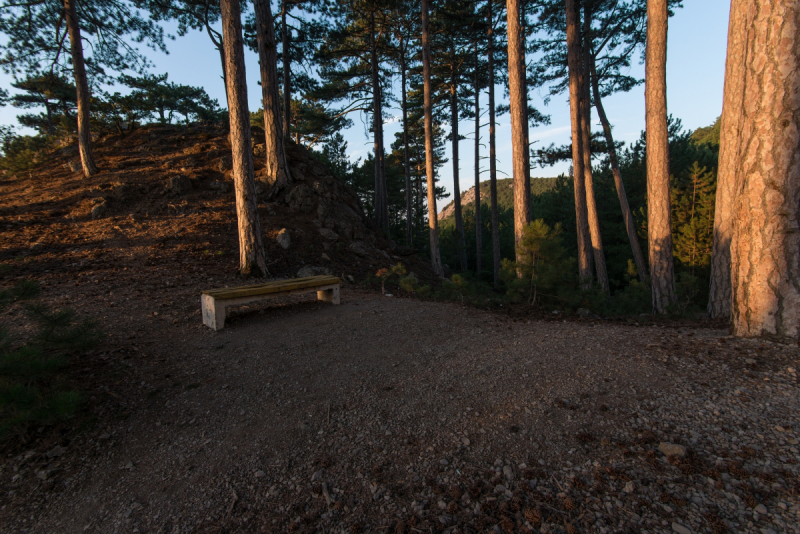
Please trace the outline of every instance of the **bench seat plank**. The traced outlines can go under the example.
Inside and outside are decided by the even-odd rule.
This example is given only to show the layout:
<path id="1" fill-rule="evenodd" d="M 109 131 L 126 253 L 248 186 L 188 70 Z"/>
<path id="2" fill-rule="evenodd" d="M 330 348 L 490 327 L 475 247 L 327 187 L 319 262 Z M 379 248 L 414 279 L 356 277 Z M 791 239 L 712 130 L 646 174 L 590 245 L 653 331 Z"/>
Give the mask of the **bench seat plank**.
<path id="1" fill-rule="evenodd" d="M 281 293 L 301 289 L 311 288 L 326 285 L 340 284 L 341 280 L 336 277 L 323 275 L 310 277 L 287 280 L 277 280 L 259 284 L 229 288 L 222 288 L 202 291 L 202 294 L 208 295 L 220 300 L 225 300 L 276 293 Z"/>

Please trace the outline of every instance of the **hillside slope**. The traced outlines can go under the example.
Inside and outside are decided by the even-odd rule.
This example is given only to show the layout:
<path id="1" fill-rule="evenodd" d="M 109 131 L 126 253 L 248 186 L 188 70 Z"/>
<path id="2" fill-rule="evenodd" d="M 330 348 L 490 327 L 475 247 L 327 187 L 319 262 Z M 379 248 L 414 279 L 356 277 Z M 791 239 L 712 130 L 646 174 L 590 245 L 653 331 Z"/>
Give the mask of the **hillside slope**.
<path id="1" fill-rule="evenodd" d="M 502 210 L 512 208 L 513 206 L 513 178 L 497 179 L 498 208 Z M 555 188 L 557 178 L 531 178 L 531 189 L 532 197 Z M 461 196 L 461 200 L 463 209 L 468 210 L 474 210 L 475 188 L 474 186 L 465 191 Z M 455 210 L 454 203 L 452 200 L 438 215 L 438 219 L 442 222 L 454 216 Z M 480 183 L 481 197 L 481 202 L 490 202 L 490 182 L 489 180 Z"/>

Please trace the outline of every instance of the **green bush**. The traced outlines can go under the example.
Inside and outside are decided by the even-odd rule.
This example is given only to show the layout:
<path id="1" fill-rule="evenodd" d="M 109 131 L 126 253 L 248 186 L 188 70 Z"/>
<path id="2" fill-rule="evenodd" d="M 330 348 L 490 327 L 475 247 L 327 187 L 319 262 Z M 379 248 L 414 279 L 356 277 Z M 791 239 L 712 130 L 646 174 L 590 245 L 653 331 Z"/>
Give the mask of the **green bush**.
<path id="1" fill-rule="evenodd" d="M 0 130 L 0 150 L 2 154 L 0 158 L 0 169 L 15 175 L 25 174 L 42 163 L 46 154 L 54 147 L 54 138 L 45 135 L 27 136 L 16 135 L 12 129 L 3 126 Z"/>
<path id="2" fill-rule="evenodd" d="M 20 341 L 4 327 L 0 326 L 0 440 L 7 440 L 16 433 L 24 435 L 29 424 L 46 424 L 71 417 L 80 405 L 80 393 L 66 389 L 59 373 L 68 365 L 70 356 L 96 345 L 101 336 L 95 324 L 87 320 L 80 320 L 69 310 L 53 311 L 40 302 L 30 302 L 39 295 L 39 286 L 32 281 L 19 282 L 13 289 L 0 291 L 0 311 L 10 309 L 12 314 L 23 312 L 34 325 L 34 333 L 28 341 Z"/>

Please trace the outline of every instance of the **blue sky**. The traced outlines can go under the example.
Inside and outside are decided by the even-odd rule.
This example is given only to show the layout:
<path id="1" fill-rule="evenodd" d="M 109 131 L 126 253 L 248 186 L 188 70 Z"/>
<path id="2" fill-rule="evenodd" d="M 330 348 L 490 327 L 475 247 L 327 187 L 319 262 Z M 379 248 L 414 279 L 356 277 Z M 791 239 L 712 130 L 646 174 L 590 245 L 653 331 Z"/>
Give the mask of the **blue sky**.
<path id="1" fill-rule="evenodd" d="M 729 0 L 684 0 L 684 5 L 670 21 L 668 40 L 668 111 L 683 121 L 684 127 L 693 129 L 711 124 L 721 114 Z M 151 72 L 160 73 L 168 72 L 170 81 L 203 87 L 224 106 L 225 98 L 218 53 L 205 33 L 195 31 L 168 43 L 169 54 L 147 52 L 155 66 Z M 644 87 L 640 86 L 628 93 L 614 95 L 604 100 L 606 111 L 613 126 L 616 141 L 634 142 L 644 128 Z M 531 93 L 531 103 L 551 116 L 551 124 L 531 130 L 531 141 L 539 141 L 535 146 L 569 143 L 569 109 L 566 96 L 553 98 L 548 106 L 543 106 L 542 95 Z M 499 177 L 511 176 L 511 150 L 509 117 L 500 116 L 497 128 L 497 149 Z M 360 118 L 354 117 L 354 126 L 345 132 L 350 158 L 363 158 L 372 150 L 372 140 L 365 137 L 365 129 Z M 474 182 L 474 156 L 472 139 L 460 142 L 460 172 L 463 192 Z M 249 98 L 251 110 L 259 109 L 258 63 L 254 53 L 246 51 Z M 567 171 L 568 163 L 554 167 L 533 169 L 533 175 L 539 177 L 554 176 Z M 440 172 L 441 183 L 452 193 L 452 164 L 448 163 Z M 14 124 L 17 109 L 6 107 L 0 109 L 0 124 Z M 385 129 L 387 147 L 400 127 L 399 121 L 388 120 Z M 643 78 L 643 65 L 636 63 L 630 73 Z M 461 133 L 466 134 L 474 128 L 471 120 L 461 124 Z M 10 77 L 0 73 L 0 85 L 9 88 Z M 439 201 L 440 209 L 452 199 Z M 399 108 L 386 113 L 399 115 Z M 450 158 L 449 142 L 446 155 Z M 502 89 L 498 88 L 497 94 L 502 96 Z M 488 179 L 488 173 L 483 173 L 483 179 Z M 167 31 L 175 31 L 167 25 Z M 484 142 L 488 136 L 484 130 Z"/>

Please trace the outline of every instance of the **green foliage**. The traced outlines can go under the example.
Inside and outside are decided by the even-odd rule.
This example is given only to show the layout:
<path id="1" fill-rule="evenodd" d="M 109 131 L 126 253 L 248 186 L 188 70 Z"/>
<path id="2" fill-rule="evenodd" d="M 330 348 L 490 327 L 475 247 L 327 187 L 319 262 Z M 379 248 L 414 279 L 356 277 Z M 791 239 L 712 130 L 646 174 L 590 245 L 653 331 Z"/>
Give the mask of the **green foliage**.
<path id="1" fill-rule="evenodd" d="M 393 276 L 397 276 L 399 278 L 405 276 L 407 272 L 405 267 L 401 262 L 389 268 L 384 268 L 379 270 L 376 275 L 381 281 L 381 285 L 382 293 L 385 294 L 385 284 L 388 279 Z"/>
<path id="2" fill-rule="evenodd" d="M 39 286 L 33 281 L 23 281 L 11 288 L 0 292 L 0 312 L 10 308 L 10 315 L 25 313 L 34 326 L 32 336 L 26 341 L 20 341 L 5 328 L 0 326 L 0 440 L 7 440 L 15 433 L 24 433 L 27 424 L 45 424 L 71 417 L 80 404 L 80 394 L 65 388 L 60 373 L 68 364 L 70 356 L 96 345 L 100 339 L 100 332 L 92 321 L 77 319 L 74 313 L 68 310 L 52 310 L 40 302 L 22 303 L 35 299 L 39 293 Z"/>
<path id="3" fill-rule="evenodd" d="M 672 177 L 671 192 L 673 239 L 673 254 L 678 261 L 693 272 L 697 269 L 705 270 L 709 268 L 713 241 L 713 232 L 716 180 L 715 174 L 695 161 L 690 168 L 680 175 Z"/>
<path id="4" fill-rule="evenodd" d="M 19 135 L 10 127 L 0 125 L 0 170 L 4 170 L 13 175 L 23 175 L 44 162 L 46 153 L 54 147 L 54 139 L 49 136 L 39 134 L 34 136 L 24 135 Z"/>

